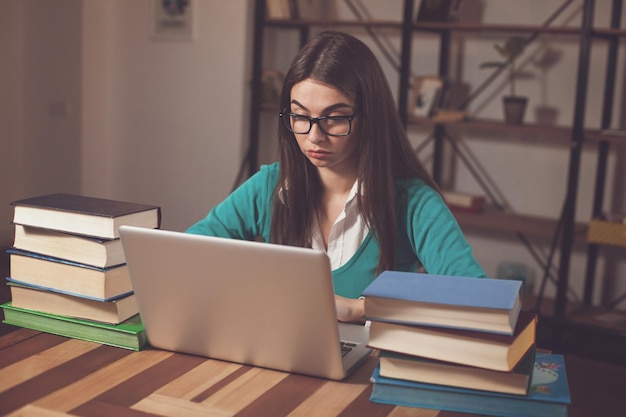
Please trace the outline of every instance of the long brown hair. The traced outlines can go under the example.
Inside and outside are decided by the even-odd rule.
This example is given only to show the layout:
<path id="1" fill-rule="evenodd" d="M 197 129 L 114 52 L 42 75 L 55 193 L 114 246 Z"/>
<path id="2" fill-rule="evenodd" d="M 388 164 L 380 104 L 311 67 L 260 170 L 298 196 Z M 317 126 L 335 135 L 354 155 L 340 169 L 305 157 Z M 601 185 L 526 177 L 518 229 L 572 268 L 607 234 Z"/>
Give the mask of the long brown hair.
<path id="1" fill-rule="evenodd" d="M 386 78 L 376 58 L 368 47 L 355 37 L 342 32 L 326 31 L 315 36 L 302 48 L 293 61 L 285 77 L 280 100 L 281 109 L 288 109 L 290 105 L 290 95 L 292 87 L 303 80 L 312 79 L 334 87 L 355 102 L 358 115 L 358 180 L 362 191 L 357 194 L 358 209 L 379 243 L 380 250 L 378 270 L 393 269 L 395 262 L 395 252 L 398 235 L 398 197 L 394 181 L 401 178 L 419 178 L 437 190 L 436 185 L 429 174 L 419 161 L 409 141 L 399 116 Z M 271 233 L 271 241 L 275 243 L 306 247 L 311 246 L 311 221 L 321 196 L 321 182 L 316 169 L 301 152 L 294 135 L 279 121 L 278 130 L 280 157 L 280 178 L 275 191 Z"/>

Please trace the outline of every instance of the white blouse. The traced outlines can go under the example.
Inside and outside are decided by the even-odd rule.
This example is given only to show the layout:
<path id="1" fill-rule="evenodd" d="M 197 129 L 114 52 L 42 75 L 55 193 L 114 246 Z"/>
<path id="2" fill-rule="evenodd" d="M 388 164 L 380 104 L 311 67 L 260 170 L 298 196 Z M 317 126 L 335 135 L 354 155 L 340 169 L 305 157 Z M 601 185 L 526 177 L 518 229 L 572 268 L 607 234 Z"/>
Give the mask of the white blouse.
<path id="1" fill-rule="evenodd" d="M 369 230 L 362 217 L 359 213 L 356 198 L 358 188 L 358 181 L 356 181 L 352 188 L 345 204 L 344 208 L 332 226 L 328 241 L 328 248 L 326 252 L 329 257 L 331 265 L 331 269 L 335 270 L 342 266 L 352 258 L 367 235 Z M 312 224 L 313 229 L 312 234 L 312 248 L 324 251 L 325 247 L 320 225 L 316 215 L 314 217 Z"/>

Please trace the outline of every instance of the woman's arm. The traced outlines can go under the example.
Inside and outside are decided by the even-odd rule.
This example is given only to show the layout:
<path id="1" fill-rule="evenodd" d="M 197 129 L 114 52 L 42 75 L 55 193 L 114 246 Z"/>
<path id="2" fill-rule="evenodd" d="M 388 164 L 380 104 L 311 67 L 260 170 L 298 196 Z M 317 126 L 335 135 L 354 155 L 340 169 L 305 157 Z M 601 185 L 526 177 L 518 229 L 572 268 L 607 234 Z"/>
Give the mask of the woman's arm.
<path id="1" fill-rule="evenodd" d="M 346 322 L 358 322 L 362 321 L 365 313 L 364 302 L 364 298 L 354 299 L 346 298 L 335 294 L 335 302 L 337 313 L 337 317 L 339 321 Z"/>
<path id="2" fill-rule="evenodd" d="M 473 252 L 455 218 L 440 195 L 429 187 L 421 183 L 412 185 L 407 191 L 406 199 L 407 213 L 406 224 L 409 241 L 415 253 L 428 273 L 442 275 L 477 277 L 486 277 L 486 274 L 474 256 Z"/>
<path id="3" fill-rule="evenodd" d="M 247 240 L 253 240 L 261 236 L 265 241 L 269 241 L 269 233 L 272 211 L 272 196 L 278 176 L 278 165 L 263 166 L 259 171 L 240 186 L 209 212 L 207 216 L 190 227 L 186 232 L 190 233 Z"/>

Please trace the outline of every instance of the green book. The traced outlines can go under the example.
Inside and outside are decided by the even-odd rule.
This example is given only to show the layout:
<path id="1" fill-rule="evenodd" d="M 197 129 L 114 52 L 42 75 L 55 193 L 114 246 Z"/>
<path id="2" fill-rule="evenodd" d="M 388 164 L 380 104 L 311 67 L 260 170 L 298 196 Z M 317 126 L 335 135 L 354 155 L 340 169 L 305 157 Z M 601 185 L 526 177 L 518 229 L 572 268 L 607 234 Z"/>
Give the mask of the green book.
<path id="1" fill-rule="evenodd" d="M 117 325 L 46 313 L 12 306 L 11 301 L 0 305 L 4 312 L 5 319 L 2 321 L 7 324 L 62 336 L 100 343 L 133 350 L 140 350 L 148 344 L 141 318 L 138 314 Z"/>

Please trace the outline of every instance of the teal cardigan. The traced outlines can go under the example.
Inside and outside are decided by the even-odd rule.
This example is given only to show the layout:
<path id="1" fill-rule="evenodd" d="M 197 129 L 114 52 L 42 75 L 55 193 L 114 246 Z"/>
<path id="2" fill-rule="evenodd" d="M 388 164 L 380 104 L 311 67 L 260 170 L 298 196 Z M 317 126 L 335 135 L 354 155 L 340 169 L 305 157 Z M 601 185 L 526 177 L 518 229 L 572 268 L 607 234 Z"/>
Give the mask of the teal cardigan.
<path id="1" fill-rule="evenodd" d="M 396 271 L 416 271 L 420 263 L 430 274 L 477 277 L 485 277 L 485 273 L 474 257 L 472 251 L 455 219 L 438 193 L 418 179 L 397 180 L 396 188 L 404 209 L 400 211 L 399 226 L 400 230 L 396 256 Z M 248 240 L 253 240 L 260 237 L 266 242 L 270 241 L 273 194 L 279 175 L 279 163 L 261 166 L 260 170 L 209 212 L 207 216 L 186 230 L 189 233 Z M 332 271 L 335 293 L 350 298 L 357 298 L 365 288 L 376 276 L 379 254 L 379 245 L 370 232 L 352 258 L 340 268 Z"/>

